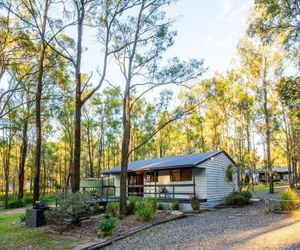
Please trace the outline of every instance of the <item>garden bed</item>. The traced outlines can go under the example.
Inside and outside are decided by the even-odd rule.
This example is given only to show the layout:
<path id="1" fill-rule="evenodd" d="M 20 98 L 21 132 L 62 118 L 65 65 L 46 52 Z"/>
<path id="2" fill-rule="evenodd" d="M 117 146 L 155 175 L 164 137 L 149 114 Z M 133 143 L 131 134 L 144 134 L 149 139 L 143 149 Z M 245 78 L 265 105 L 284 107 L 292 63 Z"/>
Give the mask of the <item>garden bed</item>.
<path id="1" fill-rule="evenodd" d="M 138 219 L 135 215 L 126 216 L 123 220 L 119 220 L 118 224 L 116 229 L 112 235 L 101 239 L 97 234 L 98 232 L 98 226 L 100 221 L 100 217 L 92 217 L 83 221 L 82 222 L 80 227 L 75 227 L 69 228 L 69 230 L 58 233 L 54 227 L 48 226 L 44 226 L 43 231 L 47 233 L 66 236 L 70 236 L 76 238 L 81 238 L 85 243 L 79 246 L 75 249 L 98 249 L 102 247 L 106 246 L 116 241 L 124 238 L 128 236 L 136 233 L 140 231 L 159 224 L 171 221 L 177 219 L 185 217 L 183 213 L 176 211 L 163 211 L 157 210 L 149 222 L 144 222 Z"/>

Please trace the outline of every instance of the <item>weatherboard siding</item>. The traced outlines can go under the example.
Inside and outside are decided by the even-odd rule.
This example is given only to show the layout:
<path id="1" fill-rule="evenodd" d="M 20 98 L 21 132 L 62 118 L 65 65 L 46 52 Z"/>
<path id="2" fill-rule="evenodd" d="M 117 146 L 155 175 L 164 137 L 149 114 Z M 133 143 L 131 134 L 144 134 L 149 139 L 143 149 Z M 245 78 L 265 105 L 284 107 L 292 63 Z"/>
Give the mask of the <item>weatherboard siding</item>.
<path id="1" fill-rule="evenodd" d="M 212 206 L 219 203 L 223 201 L 226 196 L 230 193 L 234 191 L 238 191 L 238 184 L 237 175 L 234 170 L 233 177 L 233 181 L 229 183 L 226 179 L 226 172 L 227 168 L 230 164 L 234 166 L 234 165 L 231 161 L 223 152 L 217 155 L 206 161 L 198 166 L 206 169 L 206 180 L 207 200 L 208 206 Z"/>

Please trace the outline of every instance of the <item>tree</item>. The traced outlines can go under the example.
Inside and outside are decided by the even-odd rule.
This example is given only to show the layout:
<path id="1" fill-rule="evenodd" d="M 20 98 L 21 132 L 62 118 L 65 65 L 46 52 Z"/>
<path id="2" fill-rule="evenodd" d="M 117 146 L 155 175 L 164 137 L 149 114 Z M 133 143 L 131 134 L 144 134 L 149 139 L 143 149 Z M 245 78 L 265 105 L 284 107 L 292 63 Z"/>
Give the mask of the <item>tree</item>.
<path id="1" fill-rule="evenodd" d="M 299 0 L 256 0 L 249 29 L 249 33 L 252 35 L 256 35 L 264 40 L 276 40 L 279 38 L 282 42 L 290 51 L 294 52 L 299 55 L 299 41 L 298 43 L 300 32 L 300 4 Z"/>
<path id="2" fill-rule="evenodd" d="M 133 107 L 142 96 L 155 88 L 168 84 L 175 84 L 179 85 L 202 74 L 202 61 L 193 60 L 188 63 L 184 62 L 180 62 L 178 58 L 169 61 L 168 66 L 159 70 L 159 64 L 162 58 L 162 54 L 173 44 L 173 39 L 176 33 L 170 29 L 172 21 L 165 18 L 165 14 L 162 10 L 164 6 L 168 5 L 173 1 L 169 0 L 152 1 L 142 0 L 135 7 L 136 15 L 126 17 L 128 18 L 118 20 L 113 27 L 113 34 L 112 39 L 115 43 L 114 47 L 123 49 L 114 53 L 115 60 L 124 78 L 123 105 L 123 134 L 122 138 L 120 200 L 120 208 L 123 213 L 126 209 L 126 196 L 127 170 L 130 154 L 146 143 L 162 128 L 171 122 L 169 120 L 159 128 L 145 140 L 135 147 L 130 150 L 131 134 L 131 120 Z M 139 90 L 141 91 L 133 99 L 132 92 Z M 177 119 L 183 115 L 177 115 Z M 174 116 L 171 120 L 175 120 Z"/>

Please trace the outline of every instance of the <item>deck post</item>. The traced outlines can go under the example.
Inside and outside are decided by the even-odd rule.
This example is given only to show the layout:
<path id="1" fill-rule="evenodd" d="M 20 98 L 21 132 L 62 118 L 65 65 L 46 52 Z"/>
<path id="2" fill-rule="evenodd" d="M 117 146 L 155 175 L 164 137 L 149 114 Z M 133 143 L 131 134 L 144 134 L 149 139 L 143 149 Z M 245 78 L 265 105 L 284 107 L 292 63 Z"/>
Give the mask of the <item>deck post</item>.
<path id="1" fill-rule="evenodd" d="M 173 199 L 175 199 L 175 186 L 173 184 L 172 188 L 173 187 L 172 189 L 173 193 Z"/>
<path id="2" fill-rule="evenodd" d="M 192 170 L 193 178 L 193 191 L 194 197 L 196 195 L 195 184 L 195 168 L 194 166 Z"/>
<path id="3" fill-rule="evenodd" d="M 155 187 L 155 199 L 157 196 L 157 185 L 156 187 L 157 183 L 157 179 L 156 181 L 157 177 L 157 171 L 154 171 L 154 175 Z"/>

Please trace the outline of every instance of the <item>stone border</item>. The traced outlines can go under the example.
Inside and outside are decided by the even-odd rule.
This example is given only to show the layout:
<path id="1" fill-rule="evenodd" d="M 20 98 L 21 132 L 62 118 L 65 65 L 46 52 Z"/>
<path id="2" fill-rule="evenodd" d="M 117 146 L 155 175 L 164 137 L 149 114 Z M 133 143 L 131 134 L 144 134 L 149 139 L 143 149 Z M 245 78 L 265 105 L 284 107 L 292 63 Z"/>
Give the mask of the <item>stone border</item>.
<path id="1" fill-rule="evenodd" d="M 137 233 L 141 231 L 158 225 L 187 217 L 187 215 L 183 214 L 182 214 L 170 219 L 166 219 L 156 222 L 141 226 L 138 227 L 127 231 L 118 235 L 114 236 L 107 240 L 106 240 L 103 242 L 91 244 L 87 246 L 86 245 L 88 244 L 84 244 L 81 248 L 79 245 L 76 249 L 81 250 L 95 250 L 100 249 L 104 247 L 108 246 L 115 242 L 120 240 Z"/>

